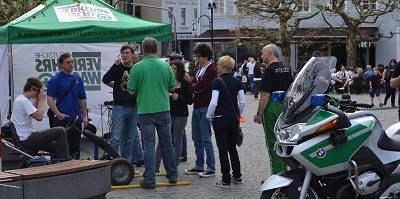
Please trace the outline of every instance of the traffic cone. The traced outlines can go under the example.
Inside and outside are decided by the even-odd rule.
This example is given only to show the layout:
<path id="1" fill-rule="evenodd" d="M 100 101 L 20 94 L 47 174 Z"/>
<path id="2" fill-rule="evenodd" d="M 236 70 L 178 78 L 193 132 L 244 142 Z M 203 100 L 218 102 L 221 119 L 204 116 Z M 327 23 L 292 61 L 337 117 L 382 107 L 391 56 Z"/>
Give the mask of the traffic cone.
<path id="1" fill-rule="evenodd" d="M 242 122 L 246 122 L 245 118 L 243 117 L 245 116 L 241 116 L 239 121 Z"/>

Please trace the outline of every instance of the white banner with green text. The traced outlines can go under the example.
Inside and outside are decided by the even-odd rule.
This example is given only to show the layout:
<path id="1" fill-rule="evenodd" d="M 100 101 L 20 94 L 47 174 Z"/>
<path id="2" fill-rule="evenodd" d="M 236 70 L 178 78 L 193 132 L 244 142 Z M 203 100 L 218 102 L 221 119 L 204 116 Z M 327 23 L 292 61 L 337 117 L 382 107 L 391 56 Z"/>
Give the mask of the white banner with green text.
<path id="1" fill-rule="evenodd" d="M 98 43 L 84 44 L 21 44 L 13 45 L 12 55 L 13 63 L 14 91 L 14 97 L 17 97 L 21 93 L 27 78 L 32 77 L 37 77 L 43 81 L 45 91 L 48 80 L 61 70 L 58 63 L 58 59 L 61 54 L 68 52 L 73 55 L 75 64 L 74 71 L 78 73 L 84 82 L 87 97 L 87 101 L 89 112 L 89 116 L 92 120 L 90 123 L 96 126 L 98 130 L 104 129 L 104 133 L 109 128 L 108 125 L 111 111 L 104 106 L 104 101 L 113 101 L 112 90 L 113 89 L 102 83 L 102 77 L 107 72 L 114 62 L 123 43 Z M 46 118 L 41 122 L 35 122 L 35 125 L 38 130 L 49 128 L 48 119 L 45 111 Z M 46 102 L 46 111 L 48 106 Z"/>

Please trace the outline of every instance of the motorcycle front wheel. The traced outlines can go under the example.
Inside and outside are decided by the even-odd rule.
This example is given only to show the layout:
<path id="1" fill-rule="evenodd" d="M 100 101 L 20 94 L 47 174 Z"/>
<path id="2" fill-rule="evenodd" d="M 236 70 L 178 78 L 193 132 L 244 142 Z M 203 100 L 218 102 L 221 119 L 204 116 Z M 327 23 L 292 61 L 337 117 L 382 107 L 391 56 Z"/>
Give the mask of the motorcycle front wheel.
<path id="1" fill-rule="evenodd" d="M 281 188 L 263 191 L 262 195 L 261 195 L 260 199 L 289 199 L 288 194 L 288 190 L 284 187 Z M 318 192 L 319 191 L 312 188 L 313 187 L 309 187 L 306 194 L 306 199 L 322 199 L 323 197 L 323 195 Z"/>

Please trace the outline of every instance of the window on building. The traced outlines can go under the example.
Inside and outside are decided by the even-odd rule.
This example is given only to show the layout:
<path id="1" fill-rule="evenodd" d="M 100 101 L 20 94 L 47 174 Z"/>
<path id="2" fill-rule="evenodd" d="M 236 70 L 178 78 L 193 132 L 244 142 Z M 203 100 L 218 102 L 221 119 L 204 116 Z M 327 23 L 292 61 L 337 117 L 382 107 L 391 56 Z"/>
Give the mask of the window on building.
<path id="1" fill-rule="evenodd" d="M 141 10 L 141 6 L 135 6 L 135 17 L 142 18 Z"/>
<path id="2" fill-rule="evenodd" d="M 361 5 L 364 11 L 365 10 L 376 10 L 377 6 L 377 1 L 375 0 L 361 0 Z"/>
<path id="3" fill-rule="evenodd" d="M 214 13 L 217 14 L 224 14 L 225 12 L 225 0 L 215 0 L 216 8 L 214 9 Z"/>
<path id="4" fill-rule="evenodd" d="M 342 6 L 339 4 L 343 1 L 341 0 L 328 0 L 326 3 L 325 7 L 325 11 L 332 12 L 332 11 L 340 8 L 342 9 L 346 9 L 346 1 L 344 2 L 344 6 Z"/>
<path id="5" fill-rule="evenodd" d="M 304 0 L 299 4 L 298 5 L 296 9 L 298 12 L 305 12 L 309 11 L 309 4 L 310 4 L 309 0 Z"/>
<path id="6" fill-rule="evenodd" d="M 196 19 L 197 19 L 197 17 L 198 13 L 196 12 L 198 12 L 197 9 L 198 8 L 193 8 L 193 18 Z"/>
<path id="7" fill-rule="evenodd" d="M 182 26 L 186 26 L 186 8 L 181 8 L 181 24 Z"/>
<path id="8" fill-rule="evenodd" d="M 171 12 L 168 12 L 168 18 L 169 20 L 167 21 L 171 22 L 169 23 L 173 25 L 174 23 L 173 22 L 173 18 L 171 14 L 172 13 L 173 13 L 174 9 L 173 11 L 173 7 L 168 7 L 168 8 Z"/>

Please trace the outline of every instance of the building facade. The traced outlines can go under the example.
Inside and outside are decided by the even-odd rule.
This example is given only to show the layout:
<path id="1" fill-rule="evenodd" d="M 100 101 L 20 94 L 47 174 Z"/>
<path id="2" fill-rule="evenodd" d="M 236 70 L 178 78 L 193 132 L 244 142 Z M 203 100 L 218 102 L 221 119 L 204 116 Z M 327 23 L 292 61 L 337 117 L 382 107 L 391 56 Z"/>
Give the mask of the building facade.
<path id="1" fill-rule="evenodd" d="M 242 61 L 249 56 L 259 57 L 264 43 L 251 43 L 252 38 L 248 38 L 246 45 L 241 45 L 241 41 L 235 33 L 240 32 L 240 28 L 250 28 L 260 26 L 273 29 L 279 29 L 277 20 L 268 20 L 237 15 L 234 0 L 214 0 L 216 7 L 213 11 L 213 40 L 210 35 L 211 29 L 208 20 L 200 20 L 198 25 L 196 42 L 208 42 L 211 46 L 211 39 L 215 44 L 215 56 L 217 57 L 226 54 L 236 57 L 237 61 Z M 374 66 L 381 64 L 388 65 L 389 60 L 393 58 L 400 60 L 400 16 L 398 10 L 379 17 L 375 23 L 362 24 L 360 28 L 365 29 L 372 37 L 378 34 L 385 36 L 374 42 L 361 42 L 357 50 L 357 66 L 352 67 L 363 67 L 367 64 Z M 300 28 L 304 30 L 311 28 L 326 28 L 326 31 L 322 31 L 320 34 L 309 41 L 313 45 L 292 44 L 291 63 L 292 68 L 296 68 L 316 50 L 321 51 L 323 55 L 336 56 L 338 59 L 338 64 L 342 64 L 346 65 L 346 46 L 345 41 L 347 37 L 346 34 L 334 34 L 328 30 L 329 26 L 324 21 L 321 14 L 301 23 Z M 307 15 L 318 10 L 313 4 L 317 1 L 303 1 L 306 3 L 297 14 L 297 16 Z M 334 27 L 341 27 L 344 23 L 338 15 L 325 11 L 325 15 Z M 208 8 L 208 1 L 202 1 L 198 0 L 198 6 L 199 16 L 206 15 L 211 17 L 211 12 Z M 345 11 L 350 15 L 357 13 L 356 9 L 349 0 L 345 2 Z M 374 7 L 379 8 L 379 2 L 372 0 L 362 0 L 366 8 Z M 326 7 L 331 6 L 331 1 L 323 1 Z"/>
<path id="2" fill-rule="evenodd" d="M 197 10 L 198 0 L 135 0 L 119 1 L 111 0 L 110 3 L 118 9 L 123 10 L 125 13 L 130 14 L 142 19 L 155 22 L 170 23 L 172 26 L 172 40 L 168 42 L 162 42 L 159 56 L 163 57 L 167 57 L 171 54 L 176 53 L 183 54 L 188 61 L 191 55 L 191 50 L 194 45 L 193 40 L 196 35 L 197 18 L 198 12 Z"/>

